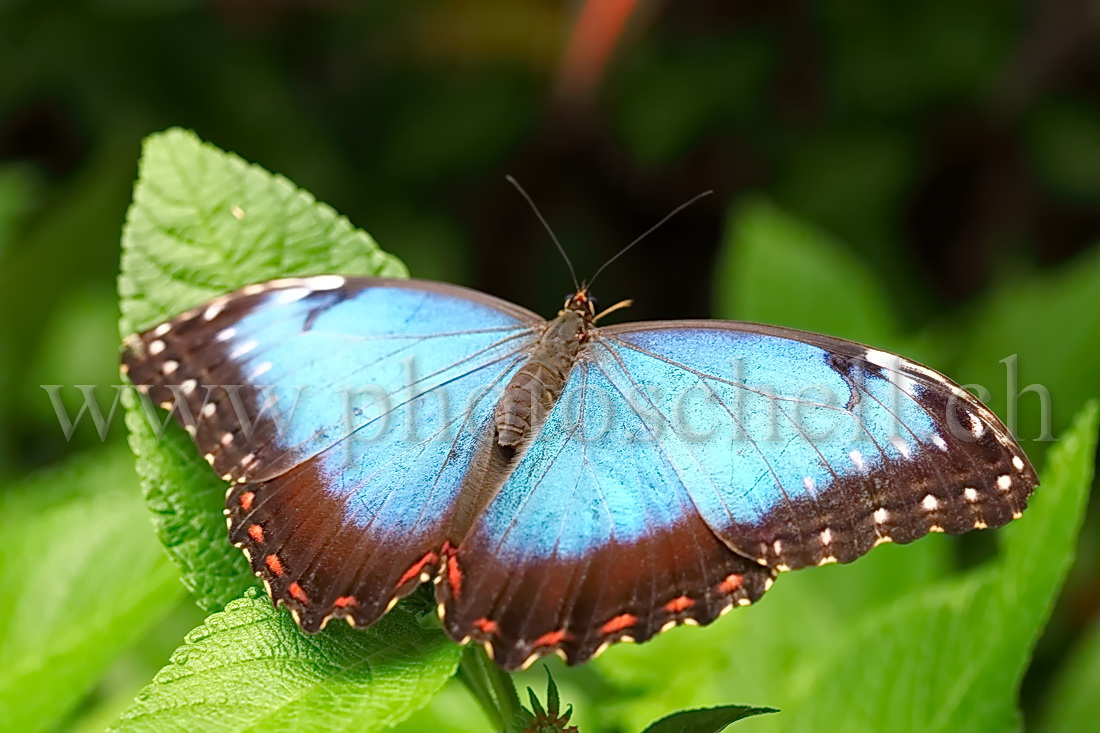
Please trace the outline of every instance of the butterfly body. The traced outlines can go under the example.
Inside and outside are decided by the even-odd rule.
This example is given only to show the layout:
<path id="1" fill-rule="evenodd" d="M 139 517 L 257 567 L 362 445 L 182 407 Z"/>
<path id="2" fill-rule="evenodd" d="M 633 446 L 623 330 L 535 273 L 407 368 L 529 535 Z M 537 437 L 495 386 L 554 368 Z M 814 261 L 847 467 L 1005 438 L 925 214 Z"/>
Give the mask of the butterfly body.
<path id="1" fill-rule="evenodd" d="M 497 442 L 504 447 L 515 448 L 535 432 L 559 398 L 591 326 L 591 317 L 584 311 L 574 308 L 566 308 L 552 321 L 548 323 L 533 348 L 529 359 L 509 382 L 495 411 L 495 422 L 497 430 Z"/>
<path id="2" fill-rule="evenodd" d="M 426 281 L 320 276 L 256 284 L 204 304 L 128 340 L 122 362 L 133 383 L 154 403 L 171 408 L 213 468 L 231 484 L 225 503 L 231 542 L 243 549 L 274 600 L 289 606 L 305 631 L 317 631 L 332 617 L 366 627 L 425 580 L 433 582 L 450 636 L 484 643 L 502 667 L 517 668 L 550 651 L 580 663 L 618 640 L 643 641 L 674 624 L 707 624 L 730 608 L 755 602 L 782 570 L 854 560 L 879 543 L 912 541 L 930 532 L 958 533 L 1003 524 L 1020 514 L 1038 480 L 1008 430 L 987 408 L 944 376 L 911 361 L 852 342 L 773 326 L 719 321 L 633 323 L 597 328 L 593 304 L 582 289 L 552 321 L 477 291 Z"/>

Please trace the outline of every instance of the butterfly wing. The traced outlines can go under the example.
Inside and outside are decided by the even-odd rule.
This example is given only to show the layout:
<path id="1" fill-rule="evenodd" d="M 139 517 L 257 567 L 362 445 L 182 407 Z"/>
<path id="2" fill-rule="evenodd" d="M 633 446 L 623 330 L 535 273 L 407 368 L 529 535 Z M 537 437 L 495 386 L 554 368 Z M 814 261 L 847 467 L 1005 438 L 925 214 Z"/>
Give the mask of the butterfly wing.
<path id="1" fill-rule="evenodd" d="M 500 394 L 543 320 L 524 309 L 464 288 L 416 281 L 323 276 L 253 285 L 180 316 L 128 341 L 124 361 L 132 382 L 154 402 L 172 408 L 213 467 L 233 485 L 226 498 L 230 540 L 248 553 L 254 571 L 266 581 L 273 598 L 287 603 L 306 630 L 316 630 L 333 614 L 365 626 L 436 569 L 447 536 L 449 516 Z"/>
<path id="2" fill-rule="evenodd" d="M 881 541 L 910 542 L 933 530 L 956 534 L 979 528 L 1000 526 L 1020 514 L 1037 482 L 1036 474 L 1007 428 L 977 399 L 939 373 L 898 356 L 839 339 L 776 327 L 716 322 L 628 324 L 605 331 L 598 348 L 636 383 L 638 374 L 661 373 L 667 386 L 664 395 L 636 384 L 641 402 L 663 416 L 671 437 L 662 443 L 671 460 L 699 466 L 700 480 L 692 484 L 691 497 L 708 524 L 733 548 L 781 570 L 856 558 Z M 715 434 L 696 441 L 691 425 L 708 425 Z"/>
<path id="3" fill-rule="evenodd" d="M 986 407 L 947 378 L 919 364 L 851 342 L 780 328 L 723 322 L 667 322 L 604 328 L 588 345 L 538 439 L 457 553 L 455 570 L 440 587 L 449 632 L 486 640 L 506 666 L 517 666 L 550 649 L 560 649 L 570 661 L 581 661 L 623 635 L 643 640 L 669 622 L 688 619 L 705 624 L 730 603 L 749 603 L 766 590 L 772 573 L 809 565 L 851 561 L 882 541 L 909 542 L 931 531 L 960 532 L 1003 524 L 1021 513 L 1038 478 L 1008 431 Z"/>

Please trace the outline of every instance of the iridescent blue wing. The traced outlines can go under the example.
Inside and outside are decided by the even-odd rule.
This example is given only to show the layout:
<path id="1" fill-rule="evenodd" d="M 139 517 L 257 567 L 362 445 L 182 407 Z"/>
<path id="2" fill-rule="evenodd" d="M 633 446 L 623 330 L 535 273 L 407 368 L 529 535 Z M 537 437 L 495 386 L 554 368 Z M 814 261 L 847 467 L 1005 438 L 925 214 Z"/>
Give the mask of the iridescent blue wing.
<path id="1" fill-rule="evenodd" d="M 1001 526 L 1021 513 L 1038 480 L 1036 474 L 1008 429 L 977 399 L 943 375 L 899 356 L 836 338 L 768 326 L 691 322 L 627 325 L 606 330 L 597 347 L 600 365 L 614 364 L 640 394 L 638 403 L 662 415 L 670 437 L 659 442 L 669 464 L 703 466 L 689 493 L 702 516 L 726 543 L 747 555 L 782 570 L 834 561 L 849 562 L 883 541 L 910 542 L 930 532 L 962 533 L 972 529 Z M 664 391 L 661 395 L 639 383 L 639 379 L 661 375 Z"/>
<path id="2" fill-rule="evenodd" d="M 519 666 L 545 651 L 559 650 L 572 662 L 582 661 L 619 638 L 645 639 L 673 622 L 707 623 L 727 607 L 756 600 L 777 571 L 856 558 L 881 541 L 909 542 L 931 531 L 959 532 L 1002 524 L 1020 513 L 1037 481 L 1030 464 L 1001 422 L 973 397 L 938 373 L 912 362 L 847 341 L 779 328 L 720 322 L 672 322 L 608 327 L 590 341 L 538 438 L 460 548 L 440 590 L 449 632 L 487 642 L 502 665 Z"/>
<path id="3" fill-rule="evenodd" d="M 471 637 L 486 644 L 497 662 L 508 669 L 525 666 L 538 656 L 558 649 L 571 662 L 580 662 L 597 653 L 604 645 L 625 639 L 641 642 L 674 623 L 708 623 L 733 606 L 749 604 L 765 592 L 775 572 L 733 551 L 708 527 L 694 506 L 685 482 L 668 479 L 668 471 L 651 441 L 611 439 L 606 433 L 608 427 L 646 434 L 650 417 L 631 408 L 599 363 L 583 356 L 574 368 L 561 397 L 533 444 L 461 546 L 438 588 L 444 607 L 444 625 L 454 638 Z"/>
<path id="4" fill-rule="evenodd" d="M 315 631 L 331 616 L 345 616 L 360 626 L 371 623 L 395 601 L 436 571 L 462 485 L 500 394 L 543 320 L 526 310 L 464 288 L 417 281 L 323 276 L 249 286 L 128 340 L 124 361 L 132 381 L 156 403 L 172 409 L 216 471 L 233 484 L 226 497 L 230 539 L 248 553 L 254 571 L 265 580 L 274 599 L 287 603 L 305 630 Z"/>

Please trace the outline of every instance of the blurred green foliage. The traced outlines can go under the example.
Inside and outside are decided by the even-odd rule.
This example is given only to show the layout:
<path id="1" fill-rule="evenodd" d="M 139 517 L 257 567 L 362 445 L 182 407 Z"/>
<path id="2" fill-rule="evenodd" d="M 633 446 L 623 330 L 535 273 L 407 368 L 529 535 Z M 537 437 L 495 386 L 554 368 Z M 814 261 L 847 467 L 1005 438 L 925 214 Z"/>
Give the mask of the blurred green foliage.
<path id="1" fill-rule="evenodd" d="M 8 590 L 0 599 L 0 726 L 5 730 L 42 730 L 65 722 L 70 712 L 82 702 L 108 666 L 172 608 L 181 594 L 176 574 L 149 530 L 129 452 L 120 444 L 93 455 L 82 456 L 18 482 L 5 483 L 0 494 L 0 570 Z"/>
<path id="2" fill-rule="evenodd" d="M 1100 676 L 1100 621 L 1082 639 L 1078 647 L 1059 675 L 1059 681 L 1054 687 L 1055 692 L 1048 701 L 1040 729 L 1046 733 L 1069 733 L 1088 729 L 1094 725 L 1100 712 L 1100 699 L 1096 694 L 1096 683 Z"/>
<path id="3" fill-rule="evenodd" d="M 94 384 L 106 410 L 117 382 L 116 280 L 119 234 L 144 135 L 178 124 L 287 176 L 364 227 L 417 276 L 466 283 L 550 313 L 570 286 L 561 260 L 503 174 L 515 174 L 549 216 L 583 277 L 674 206 L 706 187 L 718 193 L 689 209 L 600 276 L 604 299 L 635 298 L 634 318 L 739 317 L 825 330 L 901 351 L 968 383 L 984 385 L 1002 418 L 1010 401 L 1003 358 L 1018 355 L 1018 390 L 1036 382 L 1050 391 L 1052 436 L 1062 440 L 1085 401 L 1099 393 L 1093 380 L 1100 354 L 1100 97 L 1095 14 L 1077 0 L 1037 4 L 991 0 L 940 0 L 903 7 L 865 0 L 784 3 L 641 4 L 595 99 L 568 104 L 554 99 L 552 77 L 572 17 L 566 5 L 549 1 L 429 0 L 405 3 L 89 0 L 48 3 L 0 1 L 0 323 L 0 499 L 21 507 L 1 536 L 21 552 L 19 580 L 35 598 L 50 590 L 60 611 L 105 629 L 81 643 L 48 617 L 23 646 L 0 646 L 25 671 L 53 658 L 54 696 L 20 694 L 27 727 L 94 730 L 113 720 L 198 619 L 191 598 L 174 611 L 178 588 L 136 506 L 137 480 L 123 467 L 121 419 L 102 441 L 86 418 L 67 442 L 42 384 L 59 384 L 70 416 L 80 403 L 75 384 Z M 1089 716 L 1096 679 L 1094 622 L 1100 609 L 1100 519 L 1094 510 L 1081 535 L 1079 558 L 1022 686 L 1022 706 L 1030 721 L 1065 731 Z M 786 577 L 754 615 L 772 613 L 779 641 L 810 621 L 796 613 L 805 597 L 836 596 L 819 623 L 880 611 L 976 555 L 973 543 L 927 542 L 908 548 L 883 548 L 852 567 Z M 659 694 L 660 683 L 614 677 L 601 663 L 554 674 L 583 731 L 646 722 L 711 688 L 684 680 Z M 186 586 L 208 609 L 222 606 L 249 582 L 231 562 L 214 581 L 216 522 L 189 537 L 193 568 L 182 571 Z M 87 593 L 64 549 L 108 530 L 142 563 L 105 566 L 100 595 Z M 467 691 L 450 684 L 405 730 L 482 730 Z M 160 539 L 220 504 L 221 487 L 210 479 L 207 494 L 151 492 Z M 165 296 L 161 312 L 129 313 L 135 328 L 239 282 L 279 271 L 253 262 Z M 1046 463 L 1039 398 L 1029 392 L 1018 399 L 1017 428 L 1037 466 Z M 682 647 L 686 656 L 743 624 L 729 618 L 705 632 L 677 631 L 641 650 Z M 778 670 L 816 655 L 790 641 L 766 650 Z M 769 689 L 742 687 L 709 702 L 776 703 Z M 3 676 L 0 690 L 39 689 L 29 672 Z M 138 572 L 150 573 L 138 589 L 103 600 Z M 181 469 L 172 481 L 187 485 L 202 474 Z M 723 670 L 701 654 L 699 676 Z M 166 613 L 163 637 L 145 628 Z"/>

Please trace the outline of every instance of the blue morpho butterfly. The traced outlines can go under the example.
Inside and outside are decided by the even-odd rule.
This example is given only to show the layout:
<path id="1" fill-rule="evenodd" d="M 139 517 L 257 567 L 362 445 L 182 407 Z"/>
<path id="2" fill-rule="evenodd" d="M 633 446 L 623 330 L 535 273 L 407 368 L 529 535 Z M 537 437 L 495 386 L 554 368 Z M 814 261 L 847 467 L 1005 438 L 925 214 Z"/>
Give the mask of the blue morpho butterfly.
<path id="1" fill-rule="evenodd" d="M 314 633 L 334 616 L 367 627 L 422 583 L 433 580 L 446 631 L 453 639 L 481 641 L 502 668 L 520 668 L 551 650 L 580 663 L 617 641 L 643 641 L 674 624 L 708 624 L 730 608 L 758 600 L 780 571 L 855 559 L 882 542 L 908 543 L 930 532 L 959 533 L 1002 525 L 1021 514 L 1038 478 L 1021 449 L 998 417 L 955 383 L 923 365 L 849 341 L 780 327 L 713 320 L 649 322 L 597 327 L 598 314 L 586 287 L 577 287 L 553 321 L 478 291 L 436 282 L 322 275 L 246 286 L 127 340 L 123 361 L 132 382 L 182 422 L 207 460 L 226 481 L 229 534 L 276 600 L 290 607 L 303 630 Z"/>

